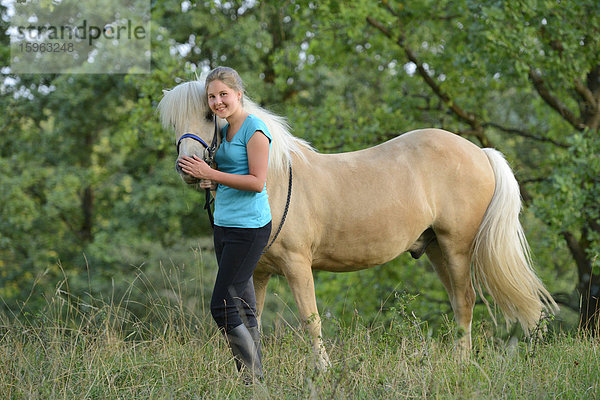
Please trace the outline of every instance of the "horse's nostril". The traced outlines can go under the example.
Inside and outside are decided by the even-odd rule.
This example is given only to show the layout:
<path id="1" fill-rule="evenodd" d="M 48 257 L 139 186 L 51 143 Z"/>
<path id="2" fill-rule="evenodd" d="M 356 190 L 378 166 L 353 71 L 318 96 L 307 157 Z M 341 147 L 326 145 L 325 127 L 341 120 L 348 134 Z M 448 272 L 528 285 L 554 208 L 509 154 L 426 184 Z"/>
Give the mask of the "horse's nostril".
<path id="1" fill-rule="evenodd" d="M 182 173 L 182 169 L 180 165 L 179 164 L 179 159 L 177 159 L 175 163 L 175 168 L 178 173 Z"/>

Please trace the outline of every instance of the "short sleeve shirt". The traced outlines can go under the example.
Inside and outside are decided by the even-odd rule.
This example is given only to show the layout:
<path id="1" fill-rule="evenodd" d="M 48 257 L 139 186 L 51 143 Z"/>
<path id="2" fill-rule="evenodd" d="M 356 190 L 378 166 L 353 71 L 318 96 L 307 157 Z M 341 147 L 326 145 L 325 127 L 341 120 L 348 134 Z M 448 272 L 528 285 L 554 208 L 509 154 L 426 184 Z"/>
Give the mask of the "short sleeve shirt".
<path id="1" fill-rule="evenodd" d="M 259 228 L 271 221 L 271 214 L 265 182 L 262 192 L 246 191 L 236 189 L 220 184 L 218 186 L 215 201 L 214 223 L 218 226 L 227 227 L 250 228 Z M 272 138 L 265 123 L 257 117 L 251 114 L 246 118 L 241 127 L 229 143 L 226 139 L 226 134 L 229 124 L 222 128 L 221 133 L 222 141 L 215 155 L 215 160 L 220 171 L 232 174 L 245 175 L 249 174 L 247 147 L 248 141 L 258 130 L 269 139 L 269 158 Z"/>

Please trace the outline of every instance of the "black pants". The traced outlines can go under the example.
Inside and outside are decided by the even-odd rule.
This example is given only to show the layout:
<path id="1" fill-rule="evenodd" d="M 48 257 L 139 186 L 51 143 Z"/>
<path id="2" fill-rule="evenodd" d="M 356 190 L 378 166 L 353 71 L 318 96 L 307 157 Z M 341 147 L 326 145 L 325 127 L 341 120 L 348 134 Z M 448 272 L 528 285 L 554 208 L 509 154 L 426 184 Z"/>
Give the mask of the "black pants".
<path id="1" fill-rule="evenodd" d="M 218 266 L 218 272 L 211 300 L 211 313 L 219 328 L 223 329 L 227 332 L 242 324 L 251 327 L 257 326 L 256 311 L 256 300 L 252 276 L 262 252 L 267 244 L 271 230 L 271 222 L 260 228 L 233 228 L 214 226 L 214 240 L 215 250 Z"/>

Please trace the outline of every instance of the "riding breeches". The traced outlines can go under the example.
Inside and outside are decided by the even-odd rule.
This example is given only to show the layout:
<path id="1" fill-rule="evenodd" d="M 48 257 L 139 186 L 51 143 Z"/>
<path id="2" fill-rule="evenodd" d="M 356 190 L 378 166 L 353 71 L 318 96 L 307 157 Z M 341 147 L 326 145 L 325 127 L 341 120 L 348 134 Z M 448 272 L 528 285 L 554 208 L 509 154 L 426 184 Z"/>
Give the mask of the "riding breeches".
<path id="1" fill-rule="evenodd" d="M 211 301 L 211 313 L 219 328 L 223 329 L 227 332 L 242 324 L 249 328 L 257 326 L 256 311 L 256 300 L 252 275 L 270 236 L 271 228 L 271 221 L 261 228 L 237 228 L 214 226 L 214 240 L 215 252 L 218 265 L 218 271 Z"/>

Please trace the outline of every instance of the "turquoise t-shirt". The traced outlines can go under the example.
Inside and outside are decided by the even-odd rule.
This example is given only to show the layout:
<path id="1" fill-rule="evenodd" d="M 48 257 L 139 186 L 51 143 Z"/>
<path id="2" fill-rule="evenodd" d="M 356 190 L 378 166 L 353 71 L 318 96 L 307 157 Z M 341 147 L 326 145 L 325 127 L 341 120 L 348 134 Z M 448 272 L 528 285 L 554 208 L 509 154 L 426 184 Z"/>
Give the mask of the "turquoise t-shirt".
<path id="1" fill-rule="evenodd" d="M 259 228 L 271 221 L 271 214 L 266 187 L 266 183 L 261 193 L 250 191 L 244 191 L 232 188 L 219 184 L 216 193 L 214 219 L 215 225 L 225 227 L 252 228 Z M 248 141 L 256 131 L 261 131 L 269 140 L 269 158 L 272 138 L 264 122 L 252 114 L 246 118 L 241 127 L 229 143 L 226 139 L 226 134 L 229 124 L 221 129 L 222 141 L 215 155 L 215 160 L 220 171 L 233 174 L 249 175 L 247 148 Z"/>

